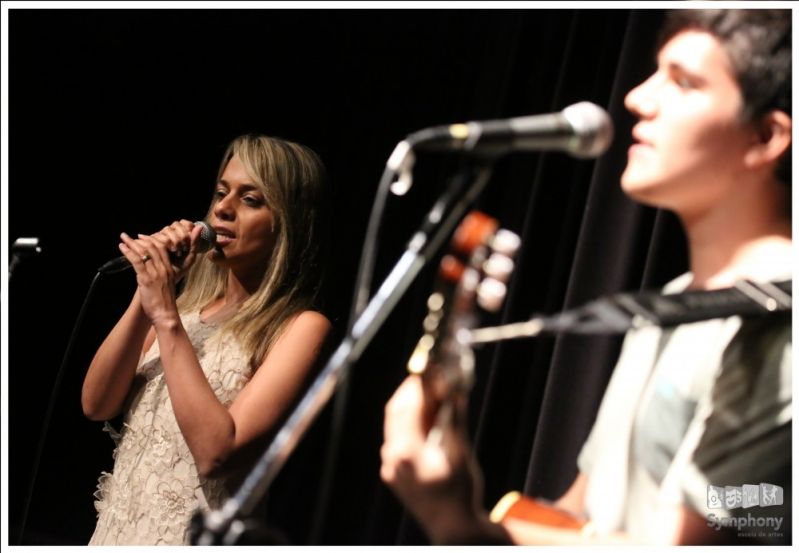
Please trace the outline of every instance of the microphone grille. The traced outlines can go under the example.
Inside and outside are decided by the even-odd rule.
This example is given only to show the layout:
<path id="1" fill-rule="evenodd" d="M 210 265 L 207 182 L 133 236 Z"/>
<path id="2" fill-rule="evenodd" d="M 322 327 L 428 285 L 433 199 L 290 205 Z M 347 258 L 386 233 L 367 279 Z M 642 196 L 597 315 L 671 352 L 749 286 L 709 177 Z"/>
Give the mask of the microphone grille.
<path id="1" fill-rule="evenodd" d="M 212 227 L 205 221 L 197 221 L 193 224 L 200 226 L 202 228 L 197 245 L 197 250 L 200 252 L 208 251 L 216 243 L 216 233 Z"/>
<path id="2" fill-rule="evenodd" d="M 585 158 L 597 157 L 606 151 L 612 142 L 614 131 L 612 122 L 607 112 L 599 106 L 589 102 L 579 102 L 564 109 L 562 113 L 574 130 L 574 143 L 570 149 L 570 153 L 576 157 Z"/>

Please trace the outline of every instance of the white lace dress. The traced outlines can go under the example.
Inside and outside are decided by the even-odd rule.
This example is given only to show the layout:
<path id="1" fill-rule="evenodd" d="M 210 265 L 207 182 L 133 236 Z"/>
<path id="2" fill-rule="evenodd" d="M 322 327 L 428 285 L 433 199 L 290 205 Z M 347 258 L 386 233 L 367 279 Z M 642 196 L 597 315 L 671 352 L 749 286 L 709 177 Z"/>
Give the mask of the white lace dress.
<path id="1" fill-rule="evenodd" d="M 218 508 L 229 495 L 224 480 L 199 477 L 193 457 L 177 424 L 164 377 L 157 340 L 141 361 L 129 398 L 122 430 L 118 434 L 107 422 L 105 427 L 116 443 L 113 474 L 102 472 L 95 495 L 98 523 L 89 545 L 188 545 L 188 530 L 191 517 L 196 508 Z M 252 375 L 249 362 L 234 337 L 216 332 L 219 324 L 200 321 L 199 311 L 180 316 L 197 355 L 201 366 L 218 399 L 226 406 L 230 405 Z"/>

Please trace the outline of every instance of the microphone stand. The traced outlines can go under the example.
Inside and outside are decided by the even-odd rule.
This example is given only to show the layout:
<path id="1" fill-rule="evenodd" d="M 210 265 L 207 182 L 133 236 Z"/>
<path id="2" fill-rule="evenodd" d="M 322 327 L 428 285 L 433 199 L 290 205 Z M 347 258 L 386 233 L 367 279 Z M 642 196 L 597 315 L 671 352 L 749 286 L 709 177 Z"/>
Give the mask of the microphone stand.
<path id="1" fill-rule="evenodd" d="M 453 231 L 466 212 L 488 183 L 493 169 L 489 164 L 479 162 L 477 166 L 468 166 L 453 177 L 444 192 L 428 213 L 419 230 L 412 236 L 405 251 L 358 318 L 280 430 L 237 491 L 220 509 L 204 513 L 198 511 L 195 515 L 196 526 L 191 540 L 195 545 L 234 544 L 246 529 L 240 518 L 248 516 L 254 509 L 311 423 L 334 393 L 340 380 L 358 360 L 372 339 L 420 271 L 433 257 Z"/>

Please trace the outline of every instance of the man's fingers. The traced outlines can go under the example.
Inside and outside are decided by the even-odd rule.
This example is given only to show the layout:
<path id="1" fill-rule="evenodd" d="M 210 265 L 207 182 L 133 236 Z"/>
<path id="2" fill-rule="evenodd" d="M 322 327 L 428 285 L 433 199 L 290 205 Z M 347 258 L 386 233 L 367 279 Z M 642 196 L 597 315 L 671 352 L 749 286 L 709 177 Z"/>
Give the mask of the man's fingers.
<path id="1" fill-rule="evenodd" d="M 384 421 L 384 436 L 387 442 L 397 440 L 401 442 L 411 438 L 416 441 L 423 442 L 426 437 L 427 429 L 424 423 L 424 399 L 419 376 L 413 375 L 406 378 L 386 405 Z"/>

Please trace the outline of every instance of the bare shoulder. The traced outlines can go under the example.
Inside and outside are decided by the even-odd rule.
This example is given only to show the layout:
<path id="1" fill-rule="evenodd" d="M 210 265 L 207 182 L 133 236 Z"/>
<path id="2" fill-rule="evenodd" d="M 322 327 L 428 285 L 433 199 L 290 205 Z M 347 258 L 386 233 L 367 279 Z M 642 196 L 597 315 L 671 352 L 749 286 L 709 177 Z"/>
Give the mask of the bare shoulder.
<path id="1" fill-rule="evenodd" d="M 301 344 L 322 343 L 328 335 L 333 325 L 324 314 L 311 310 L 307 310 L 300 313 L 292 319 L 274 346 L 279 349 L 294 348 Z"/>
<path id="2" fill-rule="evenodd" d="M 290 326 L 293 329 L 309 331 L 319 331 L 328 332 L 332 326 L 332 324 L 326 316 L 318 311 L 307 310 L 300 313 L 294 320 Z"/>

